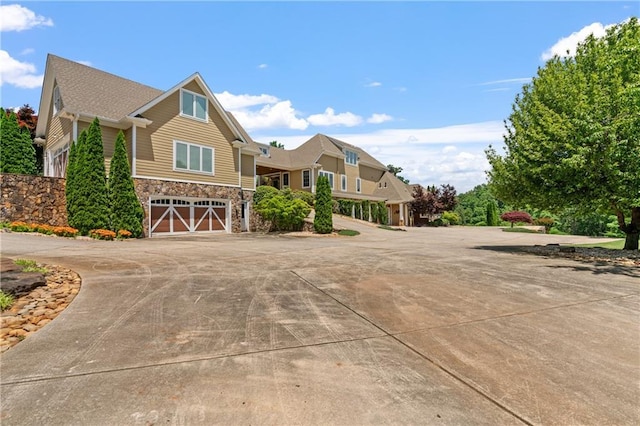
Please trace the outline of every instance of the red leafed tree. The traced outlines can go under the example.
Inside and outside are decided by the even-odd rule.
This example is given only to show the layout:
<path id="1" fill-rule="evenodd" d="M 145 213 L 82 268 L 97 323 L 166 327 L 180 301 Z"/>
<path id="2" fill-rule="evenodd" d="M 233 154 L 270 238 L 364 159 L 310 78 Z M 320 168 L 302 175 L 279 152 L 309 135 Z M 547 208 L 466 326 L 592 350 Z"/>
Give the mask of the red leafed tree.
<path id="1" fill-rule="evenodd" d="M 532 218 L 529 213 L 522 211 L 511 211 L 503 213 L 500 217 L 502 220 L 510 222 L 512 228 L 514 225 L 514 223 L 521 222 L 529 223 L 533 223 Z"/>

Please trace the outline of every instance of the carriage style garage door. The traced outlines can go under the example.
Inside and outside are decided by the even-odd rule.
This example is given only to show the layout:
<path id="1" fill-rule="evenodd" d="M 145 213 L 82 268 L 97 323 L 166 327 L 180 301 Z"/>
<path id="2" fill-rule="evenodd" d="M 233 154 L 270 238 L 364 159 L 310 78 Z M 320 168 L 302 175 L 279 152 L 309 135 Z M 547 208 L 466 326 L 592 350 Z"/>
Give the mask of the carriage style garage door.
<path id="1" fill-rule="evenodd" d="M 229 232 L 229 209 L 227 200 L 179 198 L 169 197 L 159 197 L 150 199 L 150 236 L 162 234 L 168 234 L 198 232 Z"/>

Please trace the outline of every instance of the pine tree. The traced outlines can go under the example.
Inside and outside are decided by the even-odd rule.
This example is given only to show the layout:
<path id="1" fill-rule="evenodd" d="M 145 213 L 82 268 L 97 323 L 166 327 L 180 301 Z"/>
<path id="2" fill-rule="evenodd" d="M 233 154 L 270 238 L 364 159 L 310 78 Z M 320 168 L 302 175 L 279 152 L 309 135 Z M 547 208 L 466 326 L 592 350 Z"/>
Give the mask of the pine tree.
<path id="1" fill-rule="evenodd" d="M 314 228 L 317 233 L 326 234 L 333 232 L 332 215 L 332 203 L 331 190 L 327 176 L 319 176 L 317 184 L 315 208 Z"/>
<path id="2" fill-rule="evenodd" d="M 86 132 L 84 129 L 79 135 L 78 140 L 71 144 L 69 151 L 68 162 L 66 170 L 66 179 L 65 190 L 67 217 L 67 221 L 71 226 L 75 221 L 75 213 L 77 210 L 77 195 L 78 191 L 77 178 L 77 166 L 79 162 L 78 157 L 79 159 L 80 152 L 83 148 L 86 141 Z"/>
<path id="3" fill-rule="evenodd" d="M 497 226 L 498 224 L 498 208 L 496 202 L 491 200 L 487 203 L 486 208 L 486 222 L 487 226 Z"/>
<path id="4" fill-rule="evenodd" d="M 73 173 L 75 176 L 72 183 L 74 187 L 74 207 L 73 218 L 69 224 L 79 230 L 83 235 L 87 235 L 91 229 L 110 229 L 109 204 L 105 171 L 103 144 L 99 121 L 96 117 L 91 124 L 86 134 L 86 138 L 83 144 L 78 147 Z"/>
<path id="5" fill-rule="evenodd" d="M 116 232 L 123 229 L 132 233 L 132 236 L 137 237 L 141 236 L 143 231 L 142 223 L 144 216 L 144 212 L 135 192 L 134 182 L 131 176 L 125 142 L 124 134 L 121 130 L 116 138 L 114 154 L 111 160 L 108 184 L 111 213 L 111 220 L 112 230 Z"/>
<path id="6" fill-rule="evenodd" d="M 37 171 L 35 150 L 32 144 L 28 130 L 19 128 L 17 117 L 12 111 L 8 117 L 4 110 L 0 108 L 0 114 L 2 117 L 0 123 L 0 172 L 5 173 L 28 174 L 36 174 Z"/>

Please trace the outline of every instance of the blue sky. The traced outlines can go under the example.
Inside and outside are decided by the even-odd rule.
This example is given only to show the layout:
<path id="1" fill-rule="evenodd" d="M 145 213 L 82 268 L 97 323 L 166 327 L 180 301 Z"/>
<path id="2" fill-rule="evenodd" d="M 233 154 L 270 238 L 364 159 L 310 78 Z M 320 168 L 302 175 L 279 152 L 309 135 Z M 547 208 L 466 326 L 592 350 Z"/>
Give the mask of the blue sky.
<path id="1" fill-rule="evenodd" d="M 413 182 L 428 185 L 453 184 L 461 193 L 485 181 L 486 162 L 484 148 L 502 145 L 503 120 L 507 118 L 516 94 L 553 53 L 563 54 L 591 32 L 602 34 L 603 28 L 640 14 L 637 2 L 205 2 L 27 2 L 19 3 L 3 2 L 1 13 L 0 78 L 3 107 L 17 107 L 27 102 L 37 110 L 47 52 L 55 54 L 161 89 L 167 89 L 198 70 L 225 108 L 231 110 L 256 141 L 278 140 L 288 148 L 294 148 L 316 133 L 324 133 L 362 147 L 384 163 L 403 167 L 403 175 Z"/>

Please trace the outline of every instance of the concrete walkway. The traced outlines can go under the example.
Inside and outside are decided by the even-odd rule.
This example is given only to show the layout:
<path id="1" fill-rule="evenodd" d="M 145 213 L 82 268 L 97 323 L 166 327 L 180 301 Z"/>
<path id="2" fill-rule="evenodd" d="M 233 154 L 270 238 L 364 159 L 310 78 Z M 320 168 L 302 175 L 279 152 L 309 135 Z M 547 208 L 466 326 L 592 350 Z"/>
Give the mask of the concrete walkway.
<path id="1" fill-rule="evenodd" d="M 32 259 L 75 269 L 83 278 L 83 287 L 73 303 L 56 320 L 0 357 L 2 407 L 0 417 L 1 425 L 104 424 L 487 424 L 640 424 L 640 271 L 627 268 L 509 253 L 505 246 L 586 241 L 581 237 L 507 233 L 488 228 L 412 228 L 405 232 L 393 232 L 358 223 L 347 227 L 363 233 L 356 237 L 300 237 L 256 234 L 191 236 L 115 242 L 64 239 L 12 233 L 0 235 L 1 256 Z"/>

